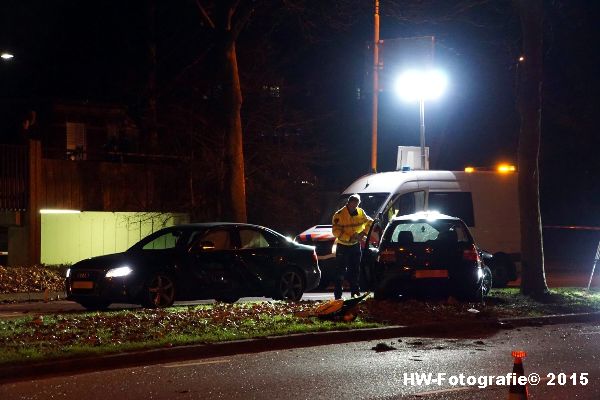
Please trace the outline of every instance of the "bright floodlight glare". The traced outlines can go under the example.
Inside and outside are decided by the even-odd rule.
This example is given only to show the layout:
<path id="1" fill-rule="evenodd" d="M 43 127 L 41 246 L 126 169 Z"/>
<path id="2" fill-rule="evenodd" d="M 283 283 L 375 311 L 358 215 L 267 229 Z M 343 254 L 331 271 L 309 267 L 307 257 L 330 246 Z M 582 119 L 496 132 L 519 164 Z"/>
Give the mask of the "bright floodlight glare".
<path id="1" fill-rule="evenodd" d="M 398 95 L 406 101 L 431 100 L 439 98 L 443 93 L 447 86 L 447 78 L 445 74 L 438 70 L 429 70 L 423 71 L 409 70 L 402 74 L 396 81 L 395 89 Z"/>
<path id="2" fill-rule="evenodd" d="M 43 209 L 39 210 L 40 214 L 78 214 L 82 212 L 79 210 L 59 209 Z"/>
<path id="3" fill-rule="evenodd" d="M 3 59 L 8 60 L 13 58 L 14 56 L 13 54 L 5 52 L 4 52 L 0 54 L 0 57 Z"/>

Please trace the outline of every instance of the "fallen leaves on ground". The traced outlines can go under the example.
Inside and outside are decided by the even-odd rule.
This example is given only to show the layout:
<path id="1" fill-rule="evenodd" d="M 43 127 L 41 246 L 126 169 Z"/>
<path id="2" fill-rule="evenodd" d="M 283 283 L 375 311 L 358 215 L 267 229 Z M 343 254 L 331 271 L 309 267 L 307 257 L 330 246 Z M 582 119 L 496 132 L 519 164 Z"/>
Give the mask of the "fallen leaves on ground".
<path id="1" fill-rule="evenodd" d="M 98 347 L 108 348 L 134 343 L 172 346 L 178 337 L 192 338 L 195 342 L 228 340 L 218 336 L 227 333 L 229 338 L 262 336 L 267 332 L 271 334 L 285 333 L 288 326 L 299 323 L 306 325 L 324 323 L 313 317 L 298 317 L 298 315 L 308 315 L 323 302 L 305 301 L 296 303 L 275 301 L 228 304 L 222 303 L 164 309 L 150 309 L 73 313 L 37 316 L 19 320 L 0 320 L 0 349 L 16 351 L 32 346 L 42 352 L 67 351 L 71 347 L 93 348 Z M 389 324 L 410 324 L 477 318 L 467 311 L 473 304 L 446 304 L 442 302 L 423 302 L 412 300 L 399 302 L 368 299 L 357 306 L 357 312 L 362 321 Z"/>
<path id="2" fill-rule="evenodd" d="M 343 329 L 349 327 L 379 326 L 376 324 L 418 325 L 440 322 L 444 327 L 451 323 L 464 323 L 465 328 L 471 326 L 467 322 L 478 320 L 488 321 L 507 316 L 530 316 L 532 311 L 543 312 L 553 311 L 559 307 L 566 309 L 573 304 L 577 307 L 587 307 L 590 311 L 598 308 L 598 293 L 578 295 L 559 292 L 564 303 L 555 300 L 552 304 L 540 303 L 524 298 L 508 290 L 494 292 L 495 297 L 489 298 L 485 304 L 452 302 L 446 299 L 426 300 L 379 301 L 369 298 L 357 305 L 358 323 L 323 321 L 313 316 L 315 308 L 324 303 L 317 301 L 304 301 L 297 303 L 274 301 L 228 304 L 222 303 L 154 310 L 148 309 L 39 315 L 11 320 L 0 320 L 0 354 L 15 354 L 19 357 L 29 357 L 31 349 L 44 354 L 69 354 L 70 349 L 101 349 L 103 353 L 125 349 L 157 347 L 169 347 L 186 343 L 200 343 L 319 330 Z M 401 344 L 415 348 L 440 348 L 439 344 L 412 342 Z"/>
<path id="3" fill-rule="evenodd" d="M 472 303 L 450 303 L 445 300 L 419 301 L 414 299 L 403 301 L 381 300 L 368 299 L 359 305 L 359 316 L 366 320 L 396 325 L 410 325 L 443 322 L 481 319 L 484 318 L 493 318 L 494 316 L 490 309 L 480 304 L 476 305 Z M 475 307 L 478 307 L 478 313 L 469 312 Z"/>
<path id="4" fill-rule="evenodd" d="M 128 342 L 142 342 L 159 340 L 169 335 L 197 335 L 217 329 L 222 331 L 249 332 L 300 320 L 292 315 L 313 306 L 313 302 L 288 303 L 282 302 L 258 302 L 254 303 L 225 304 L 219 303 L 209 306 L 191 306 L 187 308 L 161 309 L 154 310 L 150 309 L 109 312 L 59 314 L 33 317 L 25 323 L 21 321 L 0 320 L 0 349 L 34 343 L 41 346 L 71 346 L 75 345 L 94 346 L 105 344 L 120 344 Z"/>
<path id="5" fill-rule="evenodd" d="M 50 291 L 64 291 L 64 274 L 61 268 L 40 266 L 20 266 L 8 267 L 0 265 L 0 294 L 20 293 L 43 292 L 47 289 Z"/>

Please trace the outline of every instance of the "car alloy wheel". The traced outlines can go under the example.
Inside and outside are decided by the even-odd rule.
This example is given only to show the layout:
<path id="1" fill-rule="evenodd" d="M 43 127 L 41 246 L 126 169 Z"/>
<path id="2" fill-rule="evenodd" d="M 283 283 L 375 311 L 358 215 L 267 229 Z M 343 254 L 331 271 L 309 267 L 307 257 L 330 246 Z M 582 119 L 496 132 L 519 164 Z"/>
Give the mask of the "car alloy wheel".
<path id="1" fill-rule="evenodd" d="M 281 276 L 279 283 L 278 297 L 284 300 L 299 301 L 302 297 L 304 290 L 304 282 L 300 274 L 296 271 L 291 269 L 285 271 Z"/>
<path id="2" fill-rule="evenodd" d="M 150 282 L 147 287 L 147 302 L 146 306 L 153 308 L 162 308 L 171 306 L 174 302 L 175 296 L 175 286 L 173 280 L 168 275 L 162 274 L 157 274 Z"/>
<path id="3" fill-rule="evenodd" d="M 482 287 L 481 289 L 483 296 L 487 296 L 489 293 L 493 285 L 492 281 L 493 283 L 492 273 L 488 266 L 484 266 L 482 269 L 483 273 L 482 283 Z"/>

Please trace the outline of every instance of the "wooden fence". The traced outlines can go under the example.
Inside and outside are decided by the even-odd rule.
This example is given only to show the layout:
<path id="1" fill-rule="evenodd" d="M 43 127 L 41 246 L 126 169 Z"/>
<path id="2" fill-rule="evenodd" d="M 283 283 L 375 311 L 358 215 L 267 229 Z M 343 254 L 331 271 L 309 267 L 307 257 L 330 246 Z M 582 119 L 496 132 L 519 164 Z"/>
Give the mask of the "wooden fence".
<path id="1" fill-rule="evenodd" d="M 0 145 L 0 211 L 21 211 L 26 209 L 28 205 L 28 147 L 16 145 Z"/>

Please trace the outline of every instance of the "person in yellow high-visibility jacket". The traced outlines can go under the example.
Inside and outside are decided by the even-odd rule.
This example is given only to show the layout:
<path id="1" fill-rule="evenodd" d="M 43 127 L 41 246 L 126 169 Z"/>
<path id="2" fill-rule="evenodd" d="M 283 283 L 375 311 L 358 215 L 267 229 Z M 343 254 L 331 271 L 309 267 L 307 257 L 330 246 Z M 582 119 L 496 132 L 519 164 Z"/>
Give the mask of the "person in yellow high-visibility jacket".
<path id="1" fill-rule="evenodd" d="M 373 220 L 366 214 L 362 208 L 358 207 L 360 203 L 360 195 L 354 194 L 348 198 L 346 205 L 334 214 L 332 220 L 332 232 L 336 239 L 336 257 L 337 267 L 335 279 L 334 297 L 339 300 L 342 296 L 342 286 L 344 277 L 347 273 L 350 285 L 351 295 L 356 296 L 360 295 L 359 281 L 360 273 L 360 265 L 362 254 L 360 240 L 367 235 Z"/>

